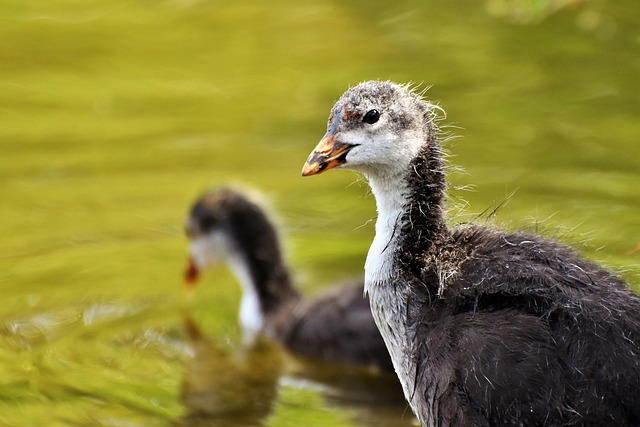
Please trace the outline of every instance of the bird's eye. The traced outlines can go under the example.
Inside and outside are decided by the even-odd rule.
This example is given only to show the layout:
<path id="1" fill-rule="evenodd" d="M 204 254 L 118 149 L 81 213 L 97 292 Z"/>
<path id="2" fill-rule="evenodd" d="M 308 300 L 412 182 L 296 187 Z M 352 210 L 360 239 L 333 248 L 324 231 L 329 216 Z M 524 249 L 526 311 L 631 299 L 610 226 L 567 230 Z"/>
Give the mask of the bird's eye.
<path id="1" fill-rule="evenodd" d="M 375 123 L 379 120 L 380 116 L 380 112 L 376 109 L 372 109 L 367 112 L 362 119 L 364 123 L 371 124 Z"/>

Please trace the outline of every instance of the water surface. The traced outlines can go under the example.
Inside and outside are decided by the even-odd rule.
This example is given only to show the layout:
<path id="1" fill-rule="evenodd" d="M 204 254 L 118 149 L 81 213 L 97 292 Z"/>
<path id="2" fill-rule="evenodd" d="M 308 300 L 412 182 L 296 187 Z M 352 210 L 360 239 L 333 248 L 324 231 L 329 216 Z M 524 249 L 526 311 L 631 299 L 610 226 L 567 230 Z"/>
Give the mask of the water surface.
<path id="1" fill-rule="evenodd" d="M 0 425 L 197 426 L 406 426 L 413 421 L 405 405 L 377 401 L 384 380 L 366 377 L 347 381 L 329 368 L 315 369 L 295 363 L 270 347 L 244 348 L 236 323 L 239 288 L 224 267 L 210 272 L 190 299 L 179 288 L 187 250 L 181 227 L 190 203 L 205 188 L 231 182 L 263 193 L 280 220 L 290 264 L 303 291 L 315 293 L 328 283 L 360 275 L 373 230 L 375 206 L 365 183 L 349 171 L 301 179 L 301 165 L 324 131 L 329 108 L 348 86 L 373 77 L 430 86 L 426 96 L 447 110 L 449 163 L 465 171 L 451 172 L 451 222 L 486 221 L 511 229 L 526 228 L 571 244 L 589 258 L 600 261 L 640 287 L 640 95 L 640 8 L 636 0 L 602 1 L 430 1 L 283 2 L 170 0 L 161 2 L 87 0 L 83 2 L 7 0 L 0 7 L 0 230 L 0 285 L 4 289 L 0 313 Z"/>

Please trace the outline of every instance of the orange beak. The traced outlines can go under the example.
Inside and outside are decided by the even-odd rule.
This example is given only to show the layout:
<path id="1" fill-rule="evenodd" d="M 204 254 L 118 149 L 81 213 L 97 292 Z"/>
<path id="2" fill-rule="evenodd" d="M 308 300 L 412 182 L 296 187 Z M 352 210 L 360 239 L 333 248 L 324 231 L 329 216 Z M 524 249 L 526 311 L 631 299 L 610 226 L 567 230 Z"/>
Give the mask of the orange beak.
<path id="1" fill-rule="evenodd" d="M 343 164 L 346 162 L 346 156 L 349 151 L 357 145 L 347 144 L 337 141 L 332 134 L 323 138 L 315 148 L 308 158 L 303 167 L 302 172 L 302 176 L 308 176 L 315 175 Z"/>
<path id="2" fill-rule="evenodd" d="M 184 287 L 188 289 L 194 288 L 199 276 L 199 270 L 192 258 L 190 257 L 188 261 L 187 267 L 184 274 Z"/>

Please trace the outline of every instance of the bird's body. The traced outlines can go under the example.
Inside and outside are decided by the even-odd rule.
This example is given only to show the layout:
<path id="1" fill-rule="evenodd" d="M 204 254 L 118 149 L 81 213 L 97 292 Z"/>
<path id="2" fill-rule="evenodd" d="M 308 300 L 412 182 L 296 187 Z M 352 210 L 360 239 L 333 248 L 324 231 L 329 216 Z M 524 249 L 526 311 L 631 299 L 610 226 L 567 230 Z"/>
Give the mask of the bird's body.
<path id="1" fill-rule="evenodd" d="M 433 120 L 434 107 L 406 87 L 387 82 L 366 82 L 347 91 L 333 108 L 327 134 L 306 162 L 302 175 L 310 175 L 338 166 L 358 170 L 367 177 L 378 206 L 375 237 L 365 264 L 365 286 L 370 299 L 373 315 L 389 350 L 406 397 L 422 424 L 429 427 L 532 426 L 640 426 L 640 300 L 620 278 L 581 258 L 566 246 L 536 236 L 477 226 L 449 229 L 446 224 L 444 204 L 446 189 L 442 155 Z"/>
<path id="2" fill-rule="evenodd" d="M 337 286 L 314 298 L 304 298 L 295 287 L 283 258 L 275 227 L 260 207 L 239 191 L 227 188 L 221 188 L 205 194 L 193 205 L 187 225 L 187 233 L 191 239 L 190 250 L 191 256 L 187 279 L 195 280 L 196 272 L 220 261 L 226 262 L 239 280 L 244 290 L 240 310 L 240 320 L 246 337 L 250 340 L 259 334 L 274 339 L 296 354 L 318 360 L 370 367 L 383 371 L 393 371 L 388 352 L 372 317 L 368 301 L 363 298 L 363 281 L 359 280 L 341 286 Z"/>

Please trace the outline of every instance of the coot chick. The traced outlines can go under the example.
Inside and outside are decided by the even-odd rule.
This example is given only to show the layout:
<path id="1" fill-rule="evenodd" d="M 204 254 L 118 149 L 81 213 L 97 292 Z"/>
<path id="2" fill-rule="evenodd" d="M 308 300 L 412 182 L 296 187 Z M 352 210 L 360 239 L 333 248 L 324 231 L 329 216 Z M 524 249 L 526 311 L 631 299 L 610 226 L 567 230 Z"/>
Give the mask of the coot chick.
<path id="1" fill-rule="evenodd" d="M 445 222 L 445 175 L 443 157 L 434 120 L 438 110 L 410 88 L 389 82 L 368 81 L 350 89 L 335 103 L 329 118 L 327 133 L 309 157 L 303 169 L 304 177 L 338 167 L 359 171 L 367 178 L 377 203 L 376 233 L 365 264 L 365 286 L 376 322 L 387 345 L 407 399 L 423 426 L 640 426 L 640 300 L 623 280 L 558 243 L 536 236 L 473 225 L 450 229 Z"/>
<path id="2" fill-rule="evenodd" d="M 243 289 L 240 311 L 240 321 L 246 337 L 250 340 L 258 334 L 273 338 L 295 353 L 314 359 L 375 368 L 380 371 L 393 372 L 393 367 L 388 352 L 372 317 L 369 303 L 364 297 L 364 286 L 362 281 L 334 288 L 312 299 L 303 298 L 292 282 L 288 268 L 284 261 L 277 233 L 273 224 L 260 206 L 239 191 L 229 188 L 219 188 L 201 196 L 192 207 L 186 228 L 190 243 L 190 265 L 186 274 L 186 282 L 193 282 L 197 277 L 199 271 L 219 262 L 225 261 L 239 281 Z"/>

